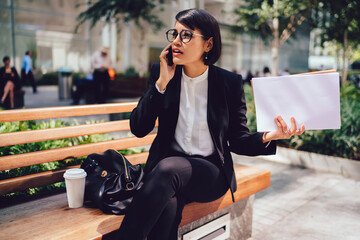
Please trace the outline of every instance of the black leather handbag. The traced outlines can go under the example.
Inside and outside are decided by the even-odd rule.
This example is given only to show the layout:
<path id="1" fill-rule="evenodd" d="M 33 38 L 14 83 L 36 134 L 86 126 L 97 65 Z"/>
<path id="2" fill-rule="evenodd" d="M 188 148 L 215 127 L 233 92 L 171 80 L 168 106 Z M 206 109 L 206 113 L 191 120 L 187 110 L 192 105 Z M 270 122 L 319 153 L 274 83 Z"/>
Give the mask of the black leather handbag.
<path id="1" fill-rule="evenodd" d="M 85 159 L 81 166 L 87 173 L 85 188 L 85 194 L 84 199 L 89 200 L 95 203 L 95 205 L 105 213 L 120 215 L 125 214 L 127 208 L 131 203 L 133 195 L 141 188 L 143 176 L 144 175 L 143 170 L 140 164 L 134 166 L 121 154 L 115 150 L 110 149 L 102 154 L 96 154 L 98 153 L 91 154 Z"/>

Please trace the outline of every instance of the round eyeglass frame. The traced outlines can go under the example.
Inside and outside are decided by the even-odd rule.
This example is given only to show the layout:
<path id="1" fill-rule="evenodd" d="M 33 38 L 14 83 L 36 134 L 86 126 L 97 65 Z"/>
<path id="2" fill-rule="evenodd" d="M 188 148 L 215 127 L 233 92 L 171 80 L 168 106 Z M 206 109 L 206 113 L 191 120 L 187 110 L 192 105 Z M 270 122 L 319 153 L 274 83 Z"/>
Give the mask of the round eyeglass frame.
<path id="1" fill-rule="evenodd" d="M 169 29 L 166 33 L 166 37 L 169 42 L 172 43 L 178 36 L 179 34 L 180 36 L 180 40 L 184 43 L 189 43 L 192 39 L 193 35 L 201 36 L 205 38 L 206 38 L 205 36 L 201 34 L 193 33 L 192 31 L 185 29 L 184 28 L 181 32 L 180 30 L 180 34 L 178 33 L 176 29 Z M 190 33 L 190 37 L 188 41 L 184 41 L 182 34 L 183 33 L 185 33 L 183 32 Z M 173 37 L 173 34 L 168 35 L 172 31 L 173 31 L 177 33 L 175 37 Z"/>

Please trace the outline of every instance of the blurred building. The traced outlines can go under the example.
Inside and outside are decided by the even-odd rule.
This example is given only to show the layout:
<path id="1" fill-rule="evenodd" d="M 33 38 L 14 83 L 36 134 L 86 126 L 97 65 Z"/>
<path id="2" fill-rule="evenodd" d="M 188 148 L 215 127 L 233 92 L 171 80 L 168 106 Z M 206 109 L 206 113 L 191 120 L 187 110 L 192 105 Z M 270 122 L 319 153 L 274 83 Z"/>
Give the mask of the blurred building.
<path id="1" fill-rule="evenodd" d="M 81 25 L 77 33 L 73 32 L 77 23 L 76 16 L 87 8 L 87 0 L 0 0 L 0 56 L 9 55 L 17 68 L 21 69 L 21 60 L 26 50 L 31 50 L 35 53 L 33 59 L 37 75 L 55 70 L 65 66 L 70 67 L 77 72 L 90 72 L 90 56 L 102 45 L 108 45 L 111 49 L 111 55 L 117 71 L 125 71 L 128 67 L 132 66 L 142 74 L 148 71 L 150 65 L 158 61 L 161 50 L 168 44 L 164 32 L 175 25 L 175 14 L 180 10 L 195 7 L 204 9 L 214 15 L 220 23 L 223 42 L 223 55 L 217 64 L 229 70 L 235 70 L 239 72 L 243 69 L 250 69 L 254 72 L 262 70 L 264 66 L 272 66 L 270 47 L 265 45 L 258 39 L 252 39 L 245 35 L 236 35 L 230 31 L 230 27 L 234 20 L 233 11 L 238 5 L 238 1 L 234 0 L 165 0 L 165 4 L 161 6 L 163 11 L 158 10 L 158 16 L 167 24 L 166 28 L 155 33 L 148 26 L 140 29 L 133 24 L 99 22 L 92 30 L 88 23 Z M 287 68 L 292 72 L 299 72 L 308 70 L 309 43 L 310 33 L 305 27 L 298 35 L 296 39 L 281 47 L 279 58 L 279 70 L 282 71 Z"/>
<path id="2" fill-rule="evenodd" d="M 313 70 L 332 69 L 340 69 L 342 66 L 342 52 L 335 43 L 329 42 L 324 43 L 324 47 L 321 46 L 321 36 L 322 30 L 317 28 L 311 31 L 310 37 L 309 56 L 309 68 Z"/>

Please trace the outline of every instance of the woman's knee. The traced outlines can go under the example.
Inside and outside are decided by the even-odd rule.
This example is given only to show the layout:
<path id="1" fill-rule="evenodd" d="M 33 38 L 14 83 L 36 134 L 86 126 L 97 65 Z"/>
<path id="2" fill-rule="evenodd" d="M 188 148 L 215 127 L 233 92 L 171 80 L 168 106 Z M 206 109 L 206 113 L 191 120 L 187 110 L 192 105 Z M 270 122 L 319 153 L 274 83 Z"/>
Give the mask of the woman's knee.
<path id="1" fill-rule="evenodd" d="M 159 177 L 167 180 L 171 180 L 174 176 L 180 173 L 185 169 L 191 167 L 190 163 L 188 163 L 187 159 L 180 157 L 169 157 L 160 161 L 157 165 L 153 170 L 153 174 Z"/>
<path id="2" fill-rule="evenodd" d="M 171 198 L 177 192 L 181 191 L 182 187 L 186 184 L 191 174 L 191 166 L 186 159 L 182 159 L 179 157 L 169 157 L 160 161 L 154 168 L 146 177 L 145 182 L 148 187 L 158 189 L 156 190 L 164 189 L 160 191 L 171 192 Z"/>

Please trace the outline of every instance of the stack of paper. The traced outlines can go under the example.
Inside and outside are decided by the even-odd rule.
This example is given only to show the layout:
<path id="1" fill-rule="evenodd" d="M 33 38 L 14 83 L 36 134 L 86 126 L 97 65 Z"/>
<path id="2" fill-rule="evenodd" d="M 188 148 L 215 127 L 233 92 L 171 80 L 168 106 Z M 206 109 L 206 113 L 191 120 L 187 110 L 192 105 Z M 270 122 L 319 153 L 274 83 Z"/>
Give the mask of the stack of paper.
<path id="1" fill-rule="evenodd" d="M 261 77 L 252 79 L 252 83 L 255 103 L 257 124 L 257 132 L 277 130 L 274 118 L 280 114 L 290 129 L 291 124 L 290 117 L 294 116 L 298 129 L 303 123 L 306 130 L 327 129 L 339 129 L 341 125 L 340 111 L 339 76 L 338 72 L 332 72 L 328 73 L 306 74 L 271 77 Z"/>

